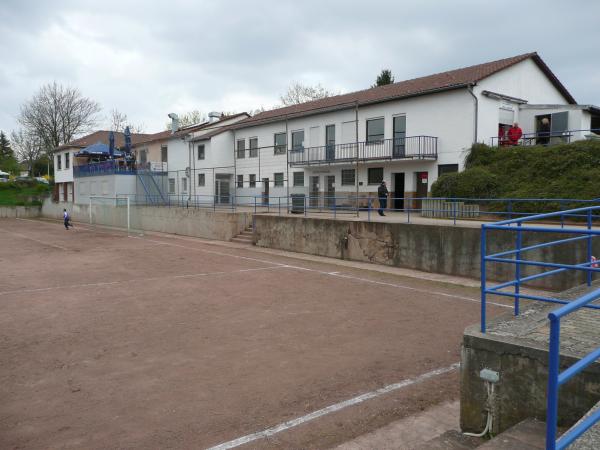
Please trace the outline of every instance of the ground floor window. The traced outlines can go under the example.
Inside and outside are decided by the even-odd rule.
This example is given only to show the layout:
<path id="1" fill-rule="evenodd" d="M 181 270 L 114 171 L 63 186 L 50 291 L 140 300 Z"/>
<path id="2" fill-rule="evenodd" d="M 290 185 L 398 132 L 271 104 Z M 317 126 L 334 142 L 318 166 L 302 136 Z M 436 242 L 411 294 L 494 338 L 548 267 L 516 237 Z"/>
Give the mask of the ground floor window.
<path id="1" fill-rule="evenodd" d="M 304 172 L 294 172 L 293 175 L 293 186 L 296 187 L 303 187 L 304 185 Z"/>
<path id="2" fill-rule="evenodd" d="M 368 184 L 372 185 L 375 184 L 380 184 L 383 180 L 383 168 L 368 168 Z"/>
<path id="3" fill-rule="evenodd" d="M 205 186 L 205 175 L 204 173 L 200 173 L 199 175 L 198 173 L 198 186 L 203 187 L 201 186 Z"/>
<path id="4" fill-rule="evenodd" d="M 344 186 L 355 185 L 355 169 L 343 169 L 341 172 L 341 184 Z"/>
<path id="5" fill-rule="evenodd" d="M 175 192 L 175 181 L 177 181 L 173 178 L 169 178 L 169 194 L 174 194 Z"/>
<path id="6" fill-rule="evenodd" d="M 438 177 L 439 177 L 447 173 L 453 173 L 458 172 L 459 168 L 458 169 L 458 164 L 442 164 L 438 165 Z"/>
<path id="7" fill-rule="evenodd" d="M 256 175 L 254 174 L 250 174 L 249 177 L 249 187 L 251 188 L 255 188 L 256 186 Z"/>
<path id="8" fill-rule="evenodd" d="M 237 175 L 237 187 L 239 188 L 243 188 L 243 175 Z"/>
<path id="9" fill-rule="evenodd" d="M 284 176 L 283 172 L 279 172 L 281 173 L 274 173 L 274 186 L 278 187 L 282 187 L 284 184 Z"/>
<path id="10" fill-rule="evenodd" d="M 183 192 L 187 192 L 187 177 L 186 179 L 185 177 L 181 179 L 181 183 L 182 189 Z"/>

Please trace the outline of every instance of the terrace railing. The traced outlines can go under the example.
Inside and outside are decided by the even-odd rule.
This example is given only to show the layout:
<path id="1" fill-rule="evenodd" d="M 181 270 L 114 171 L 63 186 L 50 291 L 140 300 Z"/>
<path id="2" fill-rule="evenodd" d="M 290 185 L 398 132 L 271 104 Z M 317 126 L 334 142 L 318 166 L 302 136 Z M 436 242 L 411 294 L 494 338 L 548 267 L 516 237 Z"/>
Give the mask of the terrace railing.
<path id="1" fill-rule="evenodd" d="M 375 141 L 341 144 L 333 144 L 289 150 L 289 164 L 298 166 L 351 162 L 357 161 L 405 159 L 437 159 L 437 137 L 429 136 L 412 136 L 403 138 L 385 139 Z"/>
<path id="2" fill-rule="evenodd" d="M 579 139 L 600 139 L 600 129 L 576 129 L 557 132 L 546 132 L 526 133 L 522 135 L 521 139 L 515 144 L 511 143 L 507 136 L 502 137 L 496 136 L 490 138 L 491 146 L 500 147 L 516 145 L 523 146 L 543 145 L 545 146 L 569 143 L 572 141 Z"/>
<path id="3" fill-rule="evenodd" d="M 116 160 L 109 160 L 105 161 L 81 165 L 77 165 L 73 166 L 73 173 L 74 177 L 81 177 L 105 175 L 121 174 L 130 175 L 136 173 L 136 168 L 134 164 L 127 164 L 122 161 Z"/>

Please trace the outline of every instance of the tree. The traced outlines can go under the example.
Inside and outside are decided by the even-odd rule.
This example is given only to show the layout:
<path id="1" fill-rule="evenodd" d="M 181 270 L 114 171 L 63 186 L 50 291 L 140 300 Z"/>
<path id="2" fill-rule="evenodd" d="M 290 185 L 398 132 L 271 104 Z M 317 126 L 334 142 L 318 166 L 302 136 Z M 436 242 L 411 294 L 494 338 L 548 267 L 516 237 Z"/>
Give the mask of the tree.
<path id="1" fill-rule="evenodd" d="M 0 131 L 0 160 L 5 158 L 8 157 L 14 156 L 14 153 L 10 145 L 10 142 L 6 136 L 3 131 Z"/>
<path id="2" fill-rule="evenodd" d="M 371 87 L 374 87 L 386 85 L 394 83 L 394 77 L 390 69 L 383 69 L 379 75 L 377 76 L 376 83 Z"/>
<path id="3" fill-rule="evenodd" d="M 11 139 L 18 159 L 27 166 L 30 176 L 33 176 L 33 170 L 35 163 L 39 160 L 42 153 L 42 147 L 38 138 L 28 133 L 25 129 L 20 129 L 17 131 L 13 131 L 11 135 Z"/>
<path id="4" fill-rule="evenodd" d="M 63 144 L 70 142 L 75 136 L 92 130 L 97 123 L 98 115 L 101 109 L 98 103 L 83 96 L 78 89 L 71 87 L 66 87 L 54 82 L 42 86 L 32 98 L 21 106 L 18 121 L 24 129 L 23 133 L 30 139 L 35 139 L 50 156 L 54 149 Z"/>
<path id="5" fill-rule="evenodd" d="M 294 81 L 288 88 L 285 94 L 280 96 L 280 100 L 284 106 L 289 106 L 332 96 L 334 93 L 324 88 L 319 84 L 315 86 L 304 85 Z"/>
<path id="6" fill-rule="evenodd" d="M 135 125 L 129 122 L 127 114 L 122 113 L 116 109 L 112 109 L 110 113 L 109 122 L 110 120 L 110 130 L 117 132 L 124 132 L 126 127 L 129 127 L 131 133 L 143 133 L 144 129 L 143 124 L 139 124 Z"/>

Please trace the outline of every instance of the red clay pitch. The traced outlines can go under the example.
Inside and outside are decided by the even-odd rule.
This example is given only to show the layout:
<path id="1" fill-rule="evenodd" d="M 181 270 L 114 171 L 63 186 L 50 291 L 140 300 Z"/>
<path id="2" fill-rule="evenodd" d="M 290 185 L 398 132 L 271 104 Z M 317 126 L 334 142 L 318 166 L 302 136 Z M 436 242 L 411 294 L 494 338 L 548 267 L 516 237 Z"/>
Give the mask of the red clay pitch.
<path id="1" fill-rule="evenodd" d="M 67 232 L 60 223 L 2 218 L 0 228 L 0 448 L 36 449 L 41 448 L 207 448 L 258 432 L 359 395 L 458 362 L 463 328 L 479 320 L 478 290 L 260 253 L 249 249 L 225 248 L 191 239 L 152 235 L 130 237 L 121 232 L 76 226 Z M 258 438 L 239 448 L 328 448 L 417 411 L 458 396 L 458 373 L 454 370 L 266 437 Z M 490 306 L 491 314 L 501 309 Z"/>

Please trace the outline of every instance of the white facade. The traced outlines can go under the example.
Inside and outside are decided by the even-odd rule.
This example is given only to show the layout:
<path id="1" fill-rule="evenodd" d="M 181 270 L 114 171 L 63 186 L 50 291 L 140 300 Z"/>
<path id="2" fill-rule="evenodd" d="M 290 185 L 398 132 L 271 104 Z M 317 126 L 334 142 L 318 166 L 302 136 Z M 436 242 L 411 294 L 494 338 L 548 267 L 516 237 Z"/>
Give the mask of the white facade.
<path id="1" fill-rule="evenodd" d="M 79 150 L 73 148 L 63 150 L 59 150 L 54 153 L 54 171 L 55 193 L 55 198 L 60 202 L 74 202 L 74 188 L 73 165 L 73 155 Z"/>

